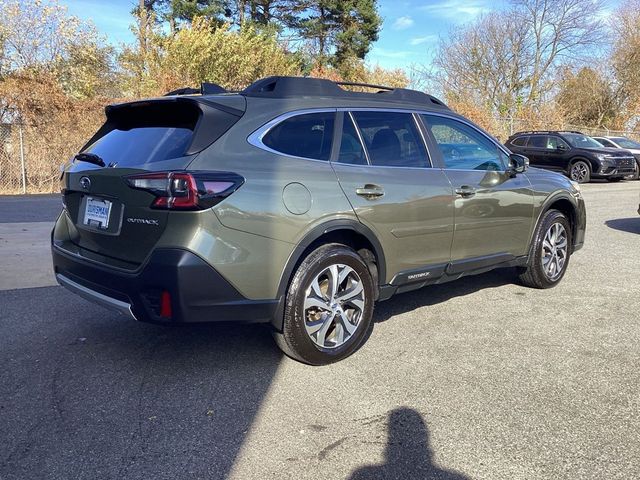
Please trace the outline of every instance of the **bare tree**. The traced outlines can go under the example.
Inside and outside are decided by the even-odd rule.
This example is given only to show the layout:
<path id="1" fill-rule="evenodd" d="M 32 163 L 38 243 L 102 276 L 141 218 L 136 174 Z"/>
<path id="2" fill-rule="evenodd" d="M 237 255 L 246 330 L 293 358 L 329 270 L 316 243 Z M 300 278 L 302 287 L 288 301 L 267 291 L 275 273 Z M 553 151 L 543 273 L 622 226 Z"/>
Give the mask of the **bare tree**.
<path id="1" fill-rule="evenodd" d="M 439 70 L 437 75 L 445 95 L 454 99 L 467 98 L 477 104 L 484 104 L 501 113 L 506 113 L 516 105 L 525 85 L 523 63 L 527 62 L 526 35 L 522 29 L 506 28 L 510 21 L 508 14 L 500 13 L 482 17 L 475 23 L 464 29 L 452 32 L 449 38 L 442 41 L 433 62 Z"/>
<path id="2" fill-rule="evenodd" d="M 61 57 L 65 55 L 77 39 L 90 38 L 94 43 L 97 39 L 97 33 L 94 27 L 83 23 L 76 17 L 68 15 L 66 8 L 55 3 L 48 3 L 36 2 L 26 8 L 23 2 L 16 0 L 0 0 L 0 38 L 3 44 L 1 62 L 4 73 L 34 68 L 51 69 Z"/>
<path id="3" fill-rule="evenodd" d="M 612 80 L 596 69 L 588 67 L 584 67 L 574 73 L 570 68 L 566 68 L 561 72 L 559 89 L 556 100 L 565 112 L 565 120 L 571 124 L 599 128 L 603 127 L 614 128 L 618 125 L 613 125 L 618 115 L 620 104 Z"/>
<path id="4" fill-rule="evenodd" d="M 639 123 L 640 111 L 640 0 L 627 0 L 620 7 L 614 16 L 615 20 L 614 31 L 613 64 L 618 90 L 622 101 L 625 120 L 634 124 Z"/>
<path id="5" fill-rule="evenodd" d="M 528 101 L 535 100 L 550 89 L 544 83 L 560 59 L 574 59 L 584 54 L 587 48 L 599 45 L 606 36 L 604 22 L 598 14 L 603 8 L 603 0 L 514 0 L 514 23 L 512 28 L 522 28 L 527 34 L 527 49 L 532 53 L 530 64 L 525 66 L 528 71 Z"/>
<path id="6" fill-rule="evenodd" d="M 512 0 L 509 10 L 483 16 L 473 23 L 461 29 L 452 31 L 448 37 L 441 40 L 434 59 L 436 74 L 445 96 L 457 98 L 465 97 L 479 105 L 484 105 L 501 114 L 512 114 L 522 106 L 529 106 L 541 101 L 554 87 L 553 79 L 559 65 L 569 60 L 575 61 L 589 48 L 597 45 L 604 37 L 604 25 L 598 14 L 602 7 L 601 0 Z"/>

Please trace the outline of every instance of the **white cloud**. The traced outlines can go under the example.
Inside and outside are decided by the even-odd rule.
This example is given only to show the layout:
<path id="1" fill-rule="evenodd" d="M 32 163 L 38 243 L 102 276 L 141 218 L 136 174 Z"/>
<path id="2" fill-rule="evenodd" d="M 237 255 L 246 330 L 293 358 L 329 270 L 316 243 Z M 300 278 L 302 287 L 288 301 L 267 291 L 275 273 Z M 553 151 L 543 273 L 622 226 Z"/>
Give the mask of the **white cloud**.
<path id="1" fill-rule="evenodd" d="M 389 59 L 404 59 L 408 57 L 413 54 L 413 52 L 407 51 L 389 50 L 382 48 L 376 46 L 372 49 L 371 54 L 372 57 L 384 58 Z"/>
<path id="2" fill-rule="evenodd" d="M 431 43 L 437 41 L 438 38 L 437 35 L 426 35 L 428 36 L 415 37 L 410 40 L 410 45 L 415 46 L 420 45 L 426 43 Z"/>
<path id="3" fill-rule="evenodd" d="M 490 3 L 486 0 L 443 0 L 435 3 L 431 3 L 419 7 L 420 10 L 432 15 L 461 21 L 467 21 L 477 16 L 491 11 Z"/>
<path id="4" fill-rule="evenodd" d="M 414 21 L 411 17 L 407 16 L 403 16 L 396 19 L 392 26 L 393 29 L 398 30 L 402 30 L 407 29 L 413 26 L 415 22 Z"/>

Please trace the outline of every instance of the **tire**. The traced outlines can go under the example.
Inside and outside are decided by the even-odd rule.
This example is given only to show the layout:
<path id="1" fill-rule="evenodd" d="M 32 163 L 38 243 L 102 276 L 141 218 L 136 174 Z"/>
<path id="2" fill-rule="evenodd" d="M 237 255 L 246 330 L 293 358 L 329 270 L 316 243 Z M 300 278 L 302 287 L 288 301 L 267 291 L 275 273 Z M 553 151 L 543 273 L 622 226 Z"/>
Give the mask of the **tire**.
<path id="1" fill-rule="evenodd" d="M 375 288 L 372 275 L 364 259 L 352 249 L 340 244 L 328 244 L 319 247 L 308 255 L 299 266 L 294 274 L 287 290 L 284 313 L 283 332 L 273 332 L 276 343 L 285 354 L 296 360 L 312 365 L 324 365 L 344 359 L 353 353 L 364 343 L 372 328 Z M 332 279 L 343 277 L 333 294 Z"/>
<path id="2" fill-rule="evenodd" d="M 582 160 L 577 160 L 570 165 L 569 172 L 569 177 L 573 180 L 579 183 L 588 183 L 591 179 L 591 169 L 590 165 L 586 162 Z"/>
<path id="3" fill-rule="evenodd" d="M 529 255 L 528 266 L 518 268 L 519 278 L 522 284 L 529 287 L 541 289 L 551 288 L 558 284 L 565 274 L 571 256 L 572 232 L 570 224 L 565 215 L 559 211 L 553 209 L 546 212 L 541 219 L 536 229 Z M 555 229 L 556 236 L 553 238 L 552 228 Z M 564 243 L 564 251 L 559 247 Z M 555 258 L 553 252 L 558 252 Z M 549 263 L 545 262 L 547 258 Z M 551 244 L 551 248 L 547 247 Z"/>
<path id="4" fill-rule="evenodd" d="M 636 165 L 635 172 L 628 177 L 628 179 L 632 180 L 636 180 L 640 179 L 640 163 L 636 163 Z"/>
<path id="5" fill-rule="evenodd" d="M 612 178 L 607 178 L 607 181 L 613 183 L 619 182 L 623 180 L 623 177 L 614 177 Z"/>

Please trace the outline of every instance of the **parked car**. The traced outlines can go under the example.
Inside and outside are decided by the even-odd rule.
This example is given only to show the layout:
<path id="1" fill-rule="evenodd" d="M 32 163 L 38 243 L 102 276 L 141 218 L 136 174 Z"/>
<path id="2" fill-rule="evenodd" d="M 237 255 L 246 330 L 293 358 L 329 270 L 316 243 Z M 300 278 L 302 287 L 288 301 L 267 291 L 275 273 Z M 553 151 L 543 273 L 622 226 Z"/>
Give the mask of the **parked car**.
<path id="1" fill-rule="evenodd" d="M 53 264 L 58 283 L 78 294 L 141 321 L 171 324 L 220 321 L 269 322 L 278 345 L 293 358 L 311 364 L 325 364 L 349 356 L 365 341 L 372 326 L 374 304 L 399 293 L 501 267 L 516 267 L 523 284 L 537 288 L 554 287 L 565 275 L 571 254 L 583 246 L 587 213 L 578 185 L 559 175 L 527 167 L 526 158 L 509 152 L 492 137 L 430 95 L 406 89 L 381 88 L 379 93 L 353 93 L 326 79 L 271 77 L 257 81 L 239 93 L 223 93 L 223 89 L 205 84 L 200 94 L 170 96 L 107 106 L 105 123 L 65 168 L 61 181 L 65 205 L 52 233 Z"/>
<path id="2" fill-rule="evenodd" d="M 533 166 L 563 173 L 578 183 L 587 183 L 593 178 L 604 178 L 611 182 L 620 181 L 627 175 L 633 174 L 635 170 L 635 158 L 629 151 L 613 148 L 607 148 L 591 138 L 579 132 L 559 131 L 531 131 L 517 133 L 509 138 L 505 145 L 513 152 L 527 156 Z"/>
<path id="3" fill-rule="evenodd" d="M 605 147 L 623 149 L 630 151 L 636 159 L 636 165 L 635 172 L 628 177 L 627 178 L 634 180 L 638 180 L 640 177 L 640 142 L 624 137 L 610 136 L 604 137 L 592 137 Z"/>

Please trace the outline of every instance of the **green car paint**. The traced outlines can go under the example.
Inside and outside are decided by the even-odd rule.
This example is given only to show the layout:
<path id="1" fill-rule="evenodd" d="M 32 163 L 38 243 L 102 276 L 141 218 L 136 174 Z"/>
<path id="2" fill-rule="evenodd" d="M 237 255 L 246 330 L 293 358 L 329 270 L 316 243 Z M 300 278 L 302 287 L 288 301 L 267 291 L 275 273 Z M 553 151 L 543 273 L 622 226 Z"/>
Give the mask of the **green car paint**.
<path id="1" fill-rule="evenodd" d="M 133 161 L 125 166 L 102 167 L 77 161 L 67 165 L 62 180 L 66 206 L 53 231 L 54 250 L 127 275 L 134 275 L 156 250 L 175 249 L 190 252 L 209 265 L 247 300 L 282 302 L 291 274 L 309 247 L 325 238 L 352 238 L 357 245 L 365 243 L 375 256 L 380 300 L 396 293 L 500 266 L 527 264 L 533 234 L 542 213 L 552 207 L 563 211 L 572 222 L 573 250 L 579 249 L 584 242 L 585 212 L 583 199 L 570 181 L 561 175 L 534 169 L 519 174 L 506 167 L 499 170 L 447 169 L 443 157 L 420 116 L 431 113 L 457 120 L 487 137 L 507 163 L 510 152 L 464 118 L 438 105 L 413 104 L 408 101 L 371 96 L 338 97 L 310 95 L 274 98 L 236 94 L 203 95 L 204 108 L 229 110 L 238 119 L 209 145 L 194 153 L 151 163 Z M 331 161 L 296 157 L 264 148 L 258 135 L 287 118 L 311 112 L 329 112 L 336 115 L 336 131 L 353 111 L 400 112 L 411 114 L 419 128 L 430 165 L 424 168 L 343 164 L 335 161 L 336 147 L 332 149 Z M 170 170 L 192 172 L 233 172 L 245 180 L 234 192 L 210 208 L 193 211 L 151 209 L 154 194 L 130 187 L 124 179 L 136 174 Z M 111 201 L 111 232 L 81 224 L 88 196 Z M 82 178 L 90 178 L 90 190 L 82 189 Z M 159 103 L 173 101 L 170 97 L 148 101 Z M 271 320 L 277 327 L 281 319 L 275 318 Z"/>

